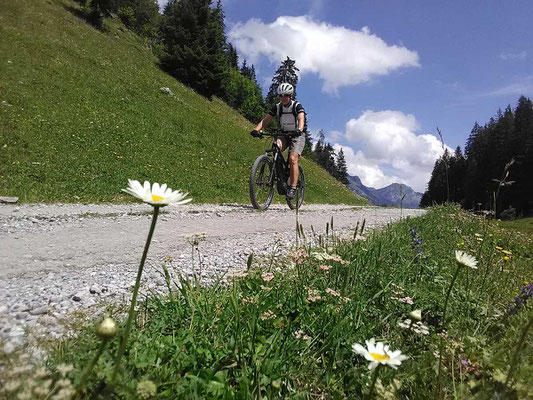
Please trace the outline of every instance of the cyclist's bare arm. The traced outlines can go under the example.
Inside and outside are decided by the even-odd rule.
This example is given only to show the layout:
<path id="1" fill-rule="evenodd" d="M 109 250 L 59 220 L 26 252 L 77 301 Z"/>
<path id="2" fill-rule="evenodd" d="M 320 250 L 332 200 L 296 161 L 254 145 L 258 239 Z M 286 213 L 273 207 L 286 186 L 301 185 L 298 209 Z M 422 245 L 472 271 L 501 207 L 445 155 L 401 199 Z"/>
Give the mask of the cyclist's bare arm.
<path id="1" fill-rule="evenodd" d="M 255 129 L 256 131 L 260 131 L 269 124 L 273 117 L 269 114 L 267 114 L 258 124 Z"/>
<path id="2" fill-rule="evenodd" d="M 300 112 L 298 115 L 298 127 L 301 132 L 305 131 L 304 130 L 305 122 L 305 114 L 304 112 Z"/>

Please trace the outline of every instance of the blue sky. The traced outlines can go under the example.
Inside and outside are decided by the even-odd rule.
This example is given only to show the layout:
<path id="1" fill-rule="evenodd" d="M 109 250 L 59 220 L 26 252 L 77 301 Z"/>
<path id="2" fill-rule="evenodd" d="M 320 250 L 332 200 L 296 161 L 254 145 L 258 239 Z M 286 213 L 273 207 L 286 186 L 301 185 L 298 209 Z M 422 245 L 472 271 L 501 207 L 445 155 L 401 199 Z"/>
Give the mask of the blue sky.
<path id="1" fill-rule="evenodd" d="M 350 174 L 359 176 L 365 185 L 379 188 L 394 182 L 406 183 L 418 191 L 424 191 L 435 160 L 443 151 L 435 128 L 440 127 L 446 145 L 453 149 L 458 145 L 463 147 L 475 121 L 484 124 L 501 108 L 510 104 L 514 109 L 520 94 L 533 98 L 533 31 L 530 27 L 533 5 L 532 1 L 432 1 L 402 0 L 388 1 L 320 0 L 298 1 L 223 0 L 228 39 L 236 46 L 240 57 L 255 65 L 259 81 L 266 93 L 273 74 L 282 60 L 289 55 L 300 69 L 298 100 L 306 107 L 311 131 L 325 130 L 327 141 L 344 150 Z"/>

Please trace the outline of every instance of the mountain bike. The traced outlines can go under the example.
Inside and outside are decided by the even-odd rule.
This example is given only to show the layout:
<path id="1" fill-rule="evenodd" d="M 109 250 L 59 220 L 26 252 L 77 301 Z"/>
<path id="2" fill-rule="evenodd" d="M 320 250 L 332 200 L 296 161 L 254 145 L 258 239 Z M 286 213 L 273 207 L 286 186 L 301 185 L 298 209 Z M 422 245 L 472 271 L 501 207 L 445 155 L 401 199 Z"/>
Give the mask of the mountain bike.
<path id="1" fill-rule="evenodd" d="M 267 210 L 272 201 L 274 194 L 274 183 L 279 194 L 285 197 L 289 184 L 289 162 L 284 157 L 275 139 L 281 137 L 291 138 L 294 134 L 279 131 L 275 133 L 262 133 L 263 136 L 269 136 L 274 138 L 271 148 L 266 150 L 264 155 L 259 156 L 255 161 L 252 167 L 250 176 L 249 185 L 250 200 L 254 208 L 262 210 Z M 305 188 L 305 179 L 303 169 L 299 164 L 299 178 L 298 178 L 296 195 L 294 199 L 285 198 L 290 209 L 300 208 L 304 200 Z"/>

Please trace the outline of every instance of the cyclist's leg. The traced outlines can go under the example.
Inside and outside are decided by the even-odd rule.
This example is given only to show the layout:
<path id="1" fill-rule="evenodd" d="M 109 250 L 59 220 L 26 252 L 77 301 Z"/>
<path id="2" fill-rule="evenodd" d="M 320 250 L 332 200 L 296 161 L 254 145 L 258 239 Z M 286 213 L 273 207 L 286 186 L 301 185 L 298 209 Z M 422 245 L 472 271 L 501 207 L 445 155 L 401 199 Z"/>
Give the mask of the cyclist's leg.
<path id="1" fill-rule="evenodd" d="M 305 145 L 305 135 L 300 136 L 292 139 L 290 144 L 289 151 L 290 180 L 290 184 L 293 188 L 297 186 L 299 171 L 298 165 L 299 157 L 301 154 Z"/>
<path id="2" fill-rule="evenodd" d="M 289 157 L 290 179 L 290 184 L 293 188 L 297 187 L 298 177 L 299 173 L 298 164 L 299 154 L 296 152 L 289 152 Z"/>

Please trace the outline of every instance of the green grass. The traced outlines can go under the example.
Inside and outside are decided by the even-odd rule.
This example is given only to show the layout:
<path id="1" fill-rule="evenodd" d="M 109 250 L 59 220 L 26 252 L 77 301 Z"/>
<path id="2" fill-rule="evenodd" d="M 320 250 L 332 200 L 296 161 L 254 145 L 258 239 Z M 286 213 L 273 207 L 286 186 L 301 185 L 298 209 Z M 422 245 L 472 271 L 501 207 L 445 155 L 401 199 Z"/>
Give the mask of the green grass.
<path id="1" fill-rule="evenodd" d="M 113 21 L 108 22 L 108 32 L 103 33 L 95 29 L 79 17 L 79 4 L 69 0 L 5 0 L 0 10 L 0 132 L 0 195 L 19 197 L 21 202 L 124 202 L 133 200 L 119 191 L 127 185 L 127 179 L 156 181 L 190 193 L 195 202 L 231 202 L 248 203 L 248 178 L 253 160 L 266 149 L 266 144 L 247 135 L 253 126 L 219 99 L 210 101 L 198 95 L 158 69 L 152 52 L 141 39 Z M 355 195 L 313 163 L 303 158 L 302 162 L 306 175 L 306 201 L 312 203 L 368 204 L 366 200 Z M 159 90 L 168 86 L 176 96 L 165 95 Z"/>
<path id="2" fill-rule="evenodd" d="M 117 388 L 118 398 L 134 398 L 138 382 L 149 379 L 156 384 L 159 398 L 212 398 L 235 399 L 258 398 L 346 399 L 362 398 L 371 379 L 367 360 L 352 352 L 352 345 L 373 338 L 386 343 L 410 357 L 396 370 L 384 366 L 378 371 L 377 398 L 422 399 L 435 398 L 440 341 L 443 337 L 442 396 L 449 399 L 527 398 L 533 394 L 533 332 L 524 335 L 523 350 L 515 352 L 525 328 L 533 319 L 532 297 L 516 307 L 515 299 L 533 278 L 531 237 L 499 228 L 490 222 L 449 207 L 436 207 L 424 216 L 395 223 L 382 232 L 374 232 L 364 241 L 340 241 L 332 236 L 323 249 L 301 247 L 309 256 L 297 255 L 286 260 L 276 260 L 273 265 L 254 262 L 247 276 L 230 280 L 230 284 L 203 287 L 177 277 L 172 296 L 152 298 L 141 306 L 123 363 L 122 376 Z M 47 365 L 51 372 L 58 363 L 72 363 L 75 368 L 68 376 L 75 384 L 100 343 L 90 329 L 81 329 L 79 337 L 56 344 Z M 113 369 L 118 340 L 114 339 L 100 358 L 87 386 L 97 394 Z M 445 297 L 457 267 L 453 253 L 459 248 L 478 259 L 478 269 L 462 268 L 451 291 L 446 324 L 442 320 Z M 430 329 L 427 337 L 398 327 L 413 309 L 422 309 L 422 322 Z M 336 260 L 320 260 L 312 254 L 325 252 L 341 257 Z M 506 261 L 502 250 L 511 251 L 512 257 Z M 505 385 L 513 360 L 516 367 Z M 325 272 L 319 265 L 328 265 L 332 268 Z"/>
<path id="3" fill-rule="evenodd" d="M 501 227 L 508 229 L 513 229 L 530 235 L 533 234 L 533 218 L 524 218 L 508 221 L 503 221 L 499 223 Z"/>

